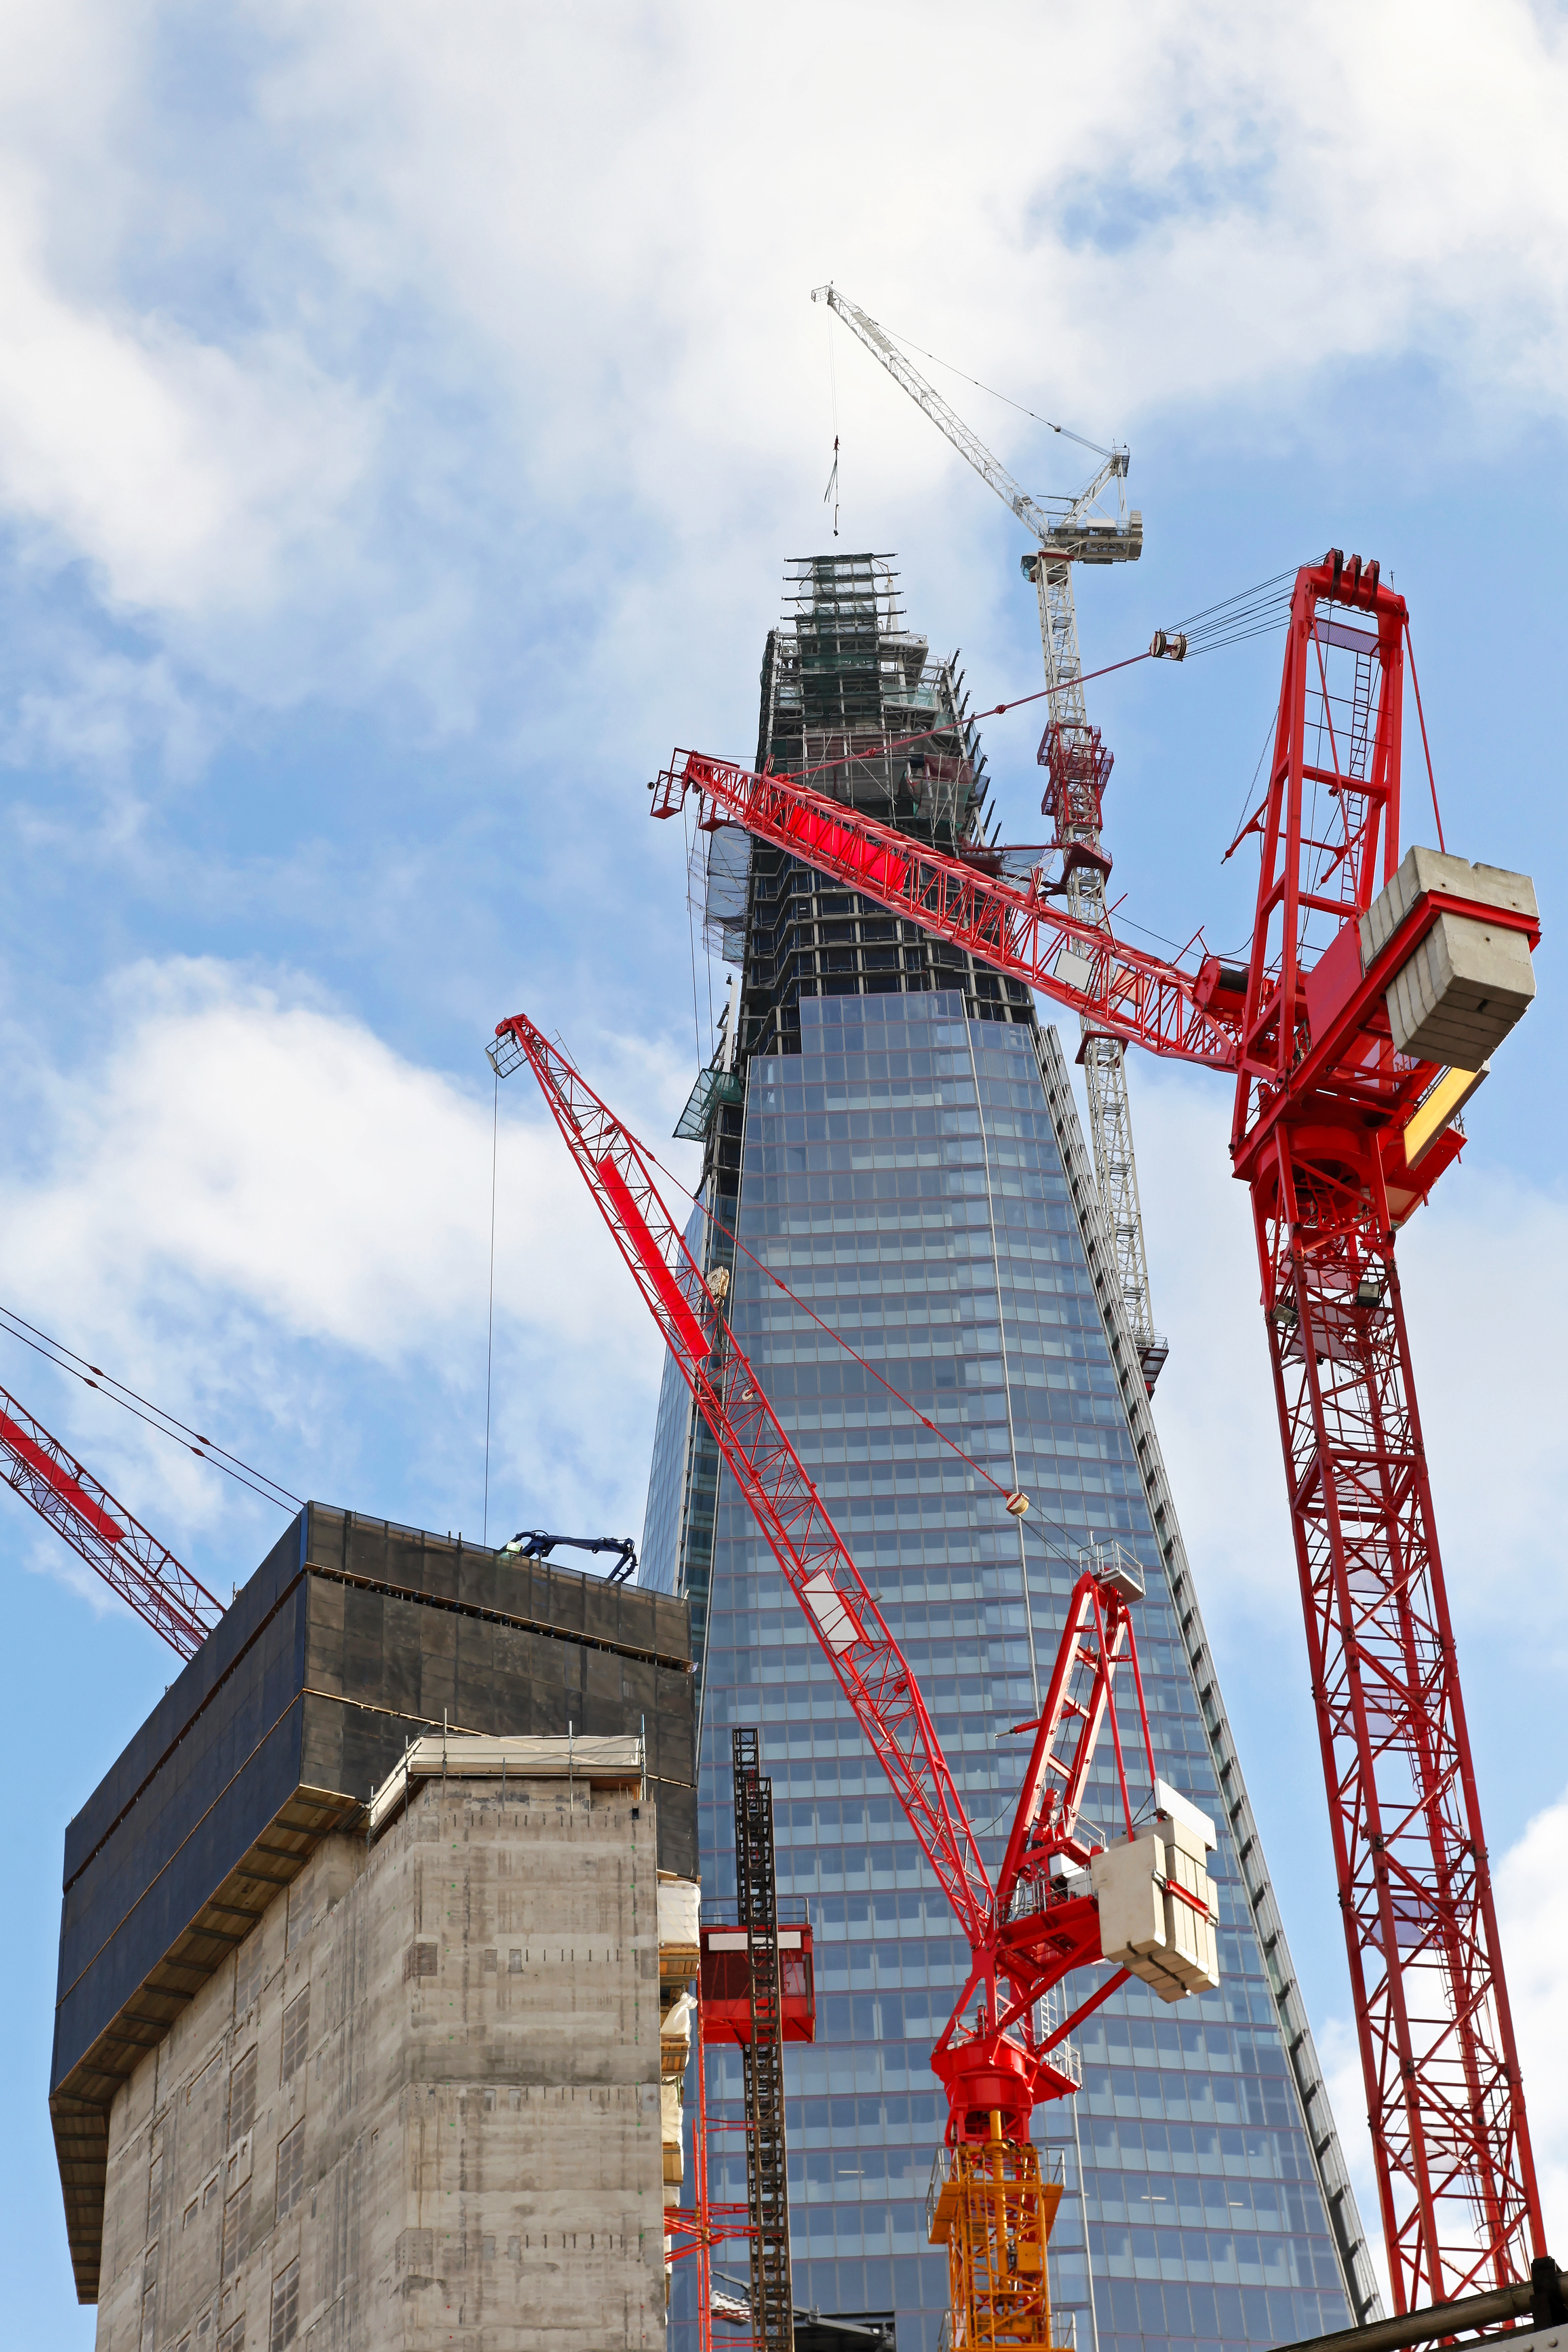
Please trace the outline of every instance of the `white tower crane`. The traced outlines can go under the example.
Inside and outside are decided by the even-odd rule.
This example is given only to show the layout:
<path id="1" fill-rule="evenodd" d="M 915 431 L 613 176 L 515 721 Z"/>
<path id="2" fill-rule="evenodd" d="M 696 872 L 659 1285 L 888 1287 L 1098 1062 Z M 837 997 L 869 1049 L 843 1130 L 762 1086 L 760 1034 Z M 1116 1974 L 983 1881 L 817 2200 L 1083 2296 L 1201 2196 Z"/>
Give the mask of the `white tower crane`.
<path id="1" fill-rule="evenodd" d="M 1037 542 L 1037 551 L 1022 558 L 1023 573 L 1036 585 L 1050 716 L 1046 746 L 1048 782 L 1045 806 L 1054 815 L 1064 851 L 1068 900 L 1075 917 L 1108 929 L 1104 888 L 1110 864 L 1101 845 L 1101 795 L 1111 761 L 1086 718 L 1071 564 L 1136 561 L 1142 550 L 1142 512 L 1125 507 L 1125 485 L 1130 459 L 1125 446 L 1100 452 L 1101 466 L 1085 489 L 1073 499 L 1035 499 L 1022 488 L 912 364 L 879 324 L 829 284 L 813 291 L 858 338 L 1010 509 Z M 1130 1320 L 1150 1394 L 1165 1360 L 1167 1348 L 1153 1324 L 1122 1044 L 1084 1022 L 1081 1049 L 1097 1179 Z M 1103 502 L 1114 492 L 1114 512 Z"/>

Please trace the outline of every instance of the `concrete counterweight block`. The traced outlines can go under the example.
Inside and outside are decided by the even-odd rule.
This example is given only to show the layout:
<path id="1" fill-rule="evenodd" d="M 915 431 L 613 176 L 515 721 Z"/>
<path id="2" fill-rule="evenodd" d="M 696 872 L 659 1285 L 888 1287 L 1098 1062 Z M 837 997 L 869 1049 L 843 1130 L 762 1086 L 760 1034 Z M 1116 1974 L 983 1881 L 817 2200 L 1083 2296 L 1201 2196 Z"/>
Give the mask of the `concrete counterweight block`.
<path id="1" fill-rule="evenodd" d="M 1203 1836 L 1178 1818 L 1163 1822 L 1167 1857 L 1166 1916 L 1170 1948 L 1163 1963 L 1189 1992 L 1218 1989 L 1219 1976 L 1216 1930 L 1218 1916 L 1217 1894 L 1206 1869 L 1206 1849 Z"/>
<path id="2" fill-rule="evenodd" d="M 1399 1050 L 1424 1060 L 1467 1071 L 1478 1071 L 1521 1018 L 1536 993 L 1531 953 L 1523 932 L 1477 918 L 1444 910 L 1396 973 L 1384 996 L 1394 1044 Z M 1427 893 L 1441 892 L 1476 904 L 1537 917 L 1534 889 L 1529 877 L 1414 846 L 1361 923 L 1363 966 L 1365 970 Z"/>
<path id="3" fill-rule="evenodd" d="M 1183 1998 L 1186 1989 L 1176 1975 L 1167 1928 L 1165 1850 L 1163 1841 L 1152 1833 L 1096 1853 L 1090 1864 L 1090 1876 L 1100 1912 L 1102 1957 L 1150 1984 L 1163 2000 L 1173 2002 Z"/>
<path id="4" fill-rule="evenodd" d="M 1089 1872 L 1100 1911 L 1101 1951 L 1105 1959 L 1127 1968 L 1168 2002 L 1218 1987 L 1217 1895 L 1207 1872 L 1205 1839 L 1181 1821 L 1163 1816 L 1157 1831 L 1095 1855 Z"/>

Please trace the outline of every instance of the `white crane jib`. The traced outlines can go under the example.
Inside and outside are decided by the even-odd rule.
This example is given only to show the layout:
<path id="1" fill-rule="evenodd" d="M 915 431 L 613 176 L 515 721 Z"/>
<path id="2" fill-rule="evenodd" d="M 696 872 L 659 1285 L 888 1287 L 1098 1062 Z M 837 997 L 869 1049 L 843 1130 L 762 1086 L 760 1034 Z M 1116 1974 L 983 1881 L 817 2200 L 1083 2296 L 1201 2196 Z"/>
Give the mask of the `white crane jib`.
<path id="1" fill-rule="evenodd" d="M 1076 499 L 1037 499 L 1025 490 L 907 358 L 879 324 L 828 284 L 813 291 L 858 338 L 995 492 L 1037 542 L 1038 552 L 1022 558 L 1022 570 L 1037 589 L 1049 711 L 1050 784 L 1044 805 L 1055 815 L 1069 903 L 1076 917 L 1108 929 L 1104 887 L 1110 863 L 1100 839 L 1100 794 L 1111 762 L 1087 719 L 1070 565 L 1136 561 L 1142 551 L 1142 514 L 1125 506 L 1125 485 L 1131 458 L 1125 446 L 1104 450 L 1084 442 L 1103 462 Z M 1122 1044 L 1085 1025 L 1081 1052 L 1099 1192 L 1115 1250 L 1121 1287 L 1150 1393 L 1168 1351 L 1153 1323 Z M 1100 503 L 1114 486 L 1115 513 Z"/>
<path id="2" fill-rule="evenodd" d="M 1074 499 L 1036 499 L 1024 488 L 909 361 L 879 324 L 830 285 L 813 289 L 812 300 L 823 302 L 854 331 L 1015 514 L 1043 549 L 1071 560 L 1102 563 L 1137 560 L 1142 551 L 1142 519 L 1139 509 L 1126 510 L 1124 486 L 1131 458 L 1125 446 L 1099 452 L 1103 461 L 1091 481 Z M 1100 501 L 1113 484 L 1117 491 L 1116 515 L 1103 513 Z"/>

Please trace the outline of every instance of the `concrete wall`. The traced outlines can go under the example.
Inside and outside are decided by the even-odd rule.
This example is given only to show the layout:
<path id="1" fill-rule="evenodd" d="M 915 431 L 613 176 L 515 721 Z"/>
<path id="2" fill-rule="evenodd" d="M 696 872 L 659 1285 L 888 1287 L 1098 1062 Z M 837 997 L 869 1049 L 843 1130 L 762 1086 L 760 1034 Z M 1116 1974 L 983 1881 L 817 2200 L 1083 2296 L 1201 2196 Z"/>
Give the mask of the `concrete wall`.
<path id="1" fill-rule="evenodd" d="M 656 1809 L 629 1791 L 508 1783 L 428 1783 L 373 1849 L 356 1836 L 333 1835 L 121 2087 L 111 2108 L 97 2344 L 100 2352 L 260 2352 L 308 2338 L 316 2352 L 460 2345 L 476 2352 L 591 2352 L 665 2345 Z"/>

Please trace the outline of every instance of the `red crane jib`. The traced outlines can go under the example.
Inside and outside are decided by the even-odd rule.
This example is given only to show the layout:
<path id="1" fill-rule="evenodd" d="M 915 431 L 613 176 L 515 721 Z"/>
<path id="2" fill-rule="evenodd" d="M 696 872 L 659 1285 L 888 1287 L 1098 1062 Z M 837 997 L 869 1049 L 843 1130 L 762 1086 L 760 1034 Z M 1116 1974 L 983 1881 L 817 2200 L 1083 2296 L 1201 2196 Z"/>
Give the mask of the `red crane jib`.
<path id="1" fill-rule="evenodd" d="M 1152 1787 L 1153 1761 L 1126 1601 L 1111 1584 L 1089 1572 L 1077 1584 L 1041 1718 L 1019 1728 L 1037 1734 L 1001 1881 L 995 1890 L 917 1682 L 662 1199 L 638 1146 L 563 1055 L 523 1014 L 499 1024 L 491 1055 L 500 1076 L 528 1064 L 700 1412 L 818 1641 L 959 1920 L 971 1949 L 970 1973 L 931 2062 L 950 2097 L 949 2138 L 987 2139 L 997 2109 L 1011 2137 L 1026 2138 L 1033 2105 L 1077 2087 L 1051 2053 L 1071 2027 L 1126 1979 L 1121 1968 L 1099 1983 L 1066 2022 L 1037 2041 L 1036 2005 L 1069 1970 L 1101 1960 L 1097 1909 L 1088 1895 L 1068 1891 L 1059 1874 L 1097 1850 L 1077 1838 L 1079 1811 L 1098 1733 L 1114 1716 L 1114 1679 L 1123 1663 L 1133 1669 L 1143 1758 Z M 1118 1734 L 1117 1762 L 1124 1818 L 1131 1833 L 1132 1812 Z"/>
<path id="2" fill-rule="evenodd" d="M 710 1343 L 669 1269 L 658 1255 L 626 1184 L 613 1159 L 606 1154 L 597 1164 L 595 1173 L 621 1219 L 620 1229 L 649 1278 L 689 1356 L 700 1360 L 710 1351 Z"/>
<path id="3" fill-rule="evenodd" d="M 0 1475 L 110 1587 L 184 1659 L 192 1657 L 223 1613 L 222 1606 L 180 1562 L 101 1486 L 17 1401 L 0 1389 Z"/>
<path id="4" fill-rule="evenodd" d="M 669 817 L 696 789 L 709 826 L 731 822 L 1132 1045 L 1234 1074 L 1233 1170 L 1248 1186 L 1384 2241 L 1397 2311 L 1525 2280 L 1545 2241 L 1394 1253 L 1394 1233 L 1463 1147 L 1456 1127 L 1426 1118 L 1408 1157 L 1405 1132 L 1444 1065 L 1396 1048 L 1388 1003 L 1396 981 L 1445 918 L 1539 942 L 1531 893 L 1511 905 L 1466 894 L 1462 864 L 1421 887 L 1368 961 L 1361 927 L 1400 869 L 1400 781 L 1407 607 L 1371 565 L 1333 551 L 1298 572 L 1291 598 L 1273 752 L 1263 800 L 1237 837 L 1259 835 L 1260 869 L 1253 940 L 1245 969 L 1205 956 L 1194 972 L 1080 924 L 1040 897 L 784 777 L 679 751 L 653 788 L 652 814 Z M 1354 674 L 1331 691 L 1327 661 L 1349 652 Z"/>
<path id="5" fill-rule="evenodd" d="M 655 785 L 650 814 L 660 818 L 676 815 L 693 789 L 711 804 L 710 824 L 734 824 L 1002 971 L 1089 1014 L 1108 1032 L 1203 1065 L 1227 1069 L 1236 1066 L 1235 1026 L 1198 1003 L 1196 976 L 1077 919 L 1038 890 L 987 875 L 966 858 L 934 848 L 785 776 L 761 775 L 699 752 L 678 751 Z M 1089 967 L 1085 982 L 1055 976 L 1063 951 Z"/>
<path id="6" fill-rule="evenodd" d="M 122 1540 L 125 1531 L 89 1494 L 79 1479 L 60 1465 L 9 1416 L 0 1410 L 0 1444 L 45 1480 L 55 1492 L 104 1541 L 115 1547 Z"/>
<path id="7" fill-rule="evenodd" d="M 1441 1066 L 1405 1056 L 1395 1068 L 1384 999 L 1392 980 L 1447 912 L 1539 939 L 1539 924 L 1531 916 L 1441 891 L 1428 892 L 1363 972 L 1358 920 L 1369 903 L 1312 890 L 1286 892 L 1290 911 L 1332 913 L 1342 929 L 1316 963 L 1303 972 L 1294 940 L 1246 972 L 1207 956 L 1192 971 L 1075 919 L 1037 887 L 984 875 L 967 857 L 927 845 L 787 775 L 761 774 L 696 751 L 677 751 L 653 788 L 652 816 L 673 817 L 693 790 L 707 805 L 706 825 L 734 824 L 1088 1019 L 1096 1029 L 1167 1057 L 1233 1073 L 1265 1074 L 1272 1083 L 1257 1118 L 1236 1139 L 1236 1175 L 1251 1182 L 1256 1154 L 1284 1109 L 1322 1093 L 1377 1096 L 1378 1156 L 1384 1190 L 1394 1194 L 1402 1218 L 1425 1199 L 1464 1140 L 1449 1129 L 1423 1154 L 1418 1174 L 1405 1164 L 1402 1129 Z M 1396 656 L 1405 602 L 1373 582 L 1354 602 L 1381 617 Z M 1293 808 L 1300 839 L 1301 783 L 1319 782 L 1341 798 L 1350 779 L 1296 759 Z M 1313 600 L 1331 593 L 1331 564 L 1301 573 Z M 1268 852 L 1279 836 L 1280 814 L 1268 821 L 1268 802 L 1256 823 Z M 1338 602 L 1352 601 L 1343 579 Z"/>

